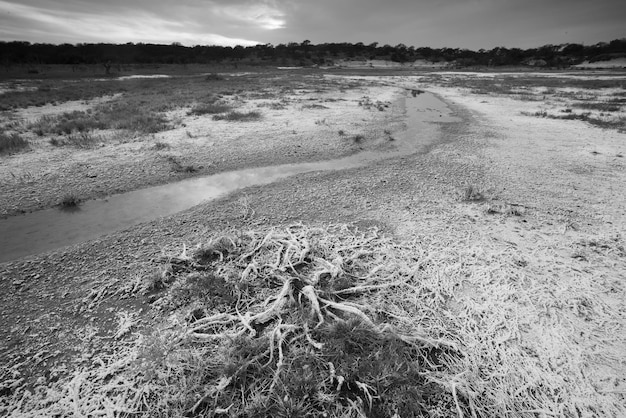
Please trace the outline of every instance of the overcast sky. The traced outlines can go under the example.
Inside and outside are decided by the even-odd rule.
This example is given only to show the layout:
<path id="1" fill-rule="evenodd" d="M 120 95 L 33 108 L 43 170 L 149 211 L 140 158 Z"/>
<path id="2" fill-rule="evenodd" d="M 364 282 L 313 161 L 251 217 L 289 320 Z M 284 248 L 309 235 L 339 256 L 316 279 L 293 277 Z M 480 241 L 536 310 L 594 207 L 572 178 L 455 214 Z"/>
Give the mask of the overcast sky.
<path id="1" fill-rule="evenodd" d="M 314 44 L 328 42 L 358 42 L 396 45 L 487 49 L 499 46 L 528 48 L 547 44 L 576 43 L 592 44 L 626 37 L 626 0 L 106 0 L 0 0 L 0 40 L 8 41 L 17 40 L 52 43 L 128 42 L 165 43 L 179 42 L 185 45 L 249 45 L 259 43 L 276 44 L 309 40 Z"/>

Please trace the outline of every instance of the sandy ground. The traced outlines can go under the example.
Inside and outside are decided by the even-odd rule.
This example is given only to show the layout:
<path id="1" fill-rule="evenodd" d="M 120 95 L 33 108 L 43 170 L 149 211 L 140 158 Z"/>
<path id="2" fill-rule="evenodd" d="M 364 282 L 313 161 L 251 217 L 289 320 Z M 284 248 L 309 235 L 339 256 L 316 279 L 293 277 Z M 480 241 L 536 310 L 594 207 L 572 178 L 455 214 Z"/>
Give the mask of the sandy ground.
<path id="1" fill-rule="evenodd" d="M 536 110 L 537 103 L 492 96 L 473 96 L 467 91 L 420 84 L 420 79 L 401 78 L 384 84 L 422 87 L 442 96 L 454 109 L 463 122 L 441 125 L 437 146 L 426 154 L 416 154 L 354 170 L 299 175 L 268 186 L 250 188 L 178 214 L 91 242 L 0 266 L 1 301 L 3 380 L 18 387 L 25 376 L 45 387 L 75 367 L 91 364 L 101 351 L 125 343 L 114 338 L 119 311 L 137 314 L 134 332 L 147 328 L 155 319 L 146 300 L 119 297 L 119 290 L 131 281 L 158 268 L 158 255 L 203 242 L 210 233 L 303 221 L 310 224 L 345 222 L 363 227 L 374 226 L 399 239 L 414 239 L 426 247 L 445 248 L 437 260 L 443 262 L 432 287 L 448 301 L 450 320 L 484 331 L 485 341 L 469 339 L 463 343 L 479 352 L 488 344 L 498 357 L 488 359 L 494 368 L 468 371 L 496 381 L 522 377 L 529 387 L 519 387 L 519 394 L 533 386 L 554 388 L 554 400 L 539 411 L 519 411 L 520 416 L 567 416 L 568 411 L 578 411 L 579 416 L 622 416 L 626 411 L 626 302 L 626 230 L 626 158 L 626 135 L 576 121 L 544 119 L 521 114 Z M 155 139 L 172 142 L 185 162 L 220 168 L 271 162 L 278 148 L 289 154 L 297 149 L 284 140 L 284 125 L 295 131 L 302 149 L 294 160 L 320 159 L 351 152 L 351 148 L 336 139 L 337 128 L 353 132 L 365 130 L 375 139 L 389 126 L 398 126 L 400 115 L 349 110 L 360 94 L 392 101 L 397 90 L 375 84 L 341 102 L 322 103 L 330 109 L 276 111 L 272 119 L 232 132 L 231 125 L 207 125 L 201 120 L 186 121 L 187 127 Z M 146 180 L 168 170 L 155 163 L 161 156 L 146 144 L 129 144 L 127 152 L 113 156 L 105 148 L 89 157 L 113 162 L 95 178 L 110 185 L 109 170 L 117 170 L 124 179 L 137 174 L 123 172 L 124 161 L 137 157 L 136 148 L 142 149 Z M 33 199 L 20 200 L 17 190 L 40 190 L 41 183 L 4 185 L 1 193 L 17 206 L 3 206 L 3 214 L 40 207 Z M 20 167 L 21 173 L 49 157 L 51 174 L 67 155 L 25 154 L 15 166 L 2 165 L 3 180 Z M 269 148 L 257 158 L 251 148 L 240 155 L 218 144 L 225 140 L 249 143 L 251 134 Z M 481 190 L 484 200 L 466 201 L 462 196 L 469 185 Z M 207 148 L 206 138 L 215 143 L 219 158 L 208 151 L 195 159 L 194 154 Z M 71 159 L 72 176 L 90 171 Z M 43 207 L 53 201 L 52 197 L 39 197 Z"/>
<path id="2" fill-rule="evenodd" d="M 484 245 L 495 245 L 503 251 L 513 251 L 529 280 L 528 287 L 521 293 L 529 299 L 520 302 L 520 341 L 535 350 L 542 363 L 573 373 L 577 366 L 588 391 L 600 394 L 615 393 L 622 399 L 626 386 L 625 280 L 626 274 L 625 234 L 626 230 L 626 162 L 623 157 L 626 146 L 626 134 L 595 128 L 579 121 L 561 121 L 524 116 L 520 112 L 536 108 L 537 104 L 502 98 L 480 99 L 453 90 L 433 89 L 447 98 L 476 112 L 488 134 L 484 150 L 485 190 L 490 202 L 469 210 L 468 216 L 476 218 L 477 240 Z M 522 216 L 502 216 L 502 211 L 519 210 Z M 498 210 L 493 220 L 484 211 Z M 554 297 L 545 299 L 546 291 Z M 573 358 L 576 362 L 563 362 Z"/>

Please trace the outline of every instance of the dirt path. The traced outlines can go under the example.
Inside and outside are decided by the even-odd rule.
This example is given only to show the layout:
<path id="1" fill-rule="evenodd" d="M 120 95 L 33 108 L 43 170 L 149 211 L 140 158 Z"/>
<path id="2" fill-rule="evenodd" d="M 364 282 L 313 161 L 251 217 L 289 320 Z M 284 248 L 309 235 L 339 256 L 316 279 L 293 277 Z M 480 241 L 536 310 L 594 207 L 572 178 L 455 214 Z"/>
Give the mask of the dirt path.
<path id="1" fill-rule="evenodd" d="M 498 355 L 493 376 L 520 377 L 564 390 L 560 402 L 583 411 L 599 410 L 603 416 L 617 416 L 626 390 L 626 330 L 626 286 L 625 209 L 626 161 L 616 156 L 623 148 L 624 134 L 598 129 L 576 121 L 543 120 L 519 115 L 520 106 L 530 105 L 504 98 L 478 99 L 456 89 L 431 88 L 452 104 L 463 122 L 442 125 L 438 144 L 427 153 L 385 161 L 360 169 L 299 175 L 268 186 L 250 188 L 217 201 L 92 242 L 1 266 L 1 355 L 7 367 L 1 378 L 18 386 L 22 377 L 40 377 L 39 383 L 45 386 L 76 366 L 92 364 L 103 348 L 111 350 L 124 344 L 131 334 L 115 338 L 120 311 L 139 314 L 132 332 L 151 325 L 155 313 L 149 309 L 150 299 L 131 299 L 124 290 L 139 277 L 159 271 L 159 255 L 206 242 L 208 236 L 223 231 L 285 225 L 296 222 L 311 224 L 349 222 L 361 227 L 377 226 L 394 237 L 445 247 L 449 262 L 441 266 L 436 288 L 446 286 L 450 318 L 484 330 L 490 342 L 467 339 L 464 343 L 479 350 L 482 344 L 491 344 Z M 483 198 L 463 199 L 469 185 L 481 192 Z M 526 356 L 524 369 L 508 359 Z M 477 376 L 485 371 L 471 369 Z"/>

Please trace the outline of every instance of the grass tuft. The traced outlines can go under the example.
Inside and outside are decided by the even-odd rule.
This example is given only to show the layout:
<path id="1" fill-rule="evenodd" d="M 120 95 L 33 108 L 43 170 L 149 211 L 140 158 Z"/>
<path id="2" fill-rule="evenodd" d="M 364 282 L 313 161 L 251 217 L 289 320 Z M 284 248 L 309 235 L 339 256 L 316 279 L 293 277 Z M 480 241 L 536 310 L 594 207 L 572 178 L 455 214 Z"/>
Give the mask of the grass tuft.
<path id="1" fill-rule="evenodd" d="M 231 111 L 232 107 L 226 104 L 220 103 L 202 103 L 194 106 L 188 113 L 188 115 L 192 115 L 199 116 L 207 114 L 215 115 L 216 114 L 225 113 Z"/>
<path id="2" fill-rule="evenodd" d="M 213 116 L 213 120 L 237 121 L 245 122 L 248 121 L 253 121 L 261 119 L 262 117 L 261 113 L 257 111 L 242 112 L 236 111 L 231 111 L 224 114 L 217 114 Z"/>
<path id="3" fill-rule="evenodd" d="M 205 81 L 220 81 L 224 80 L 224 77 L 217 73 L 212 73 L 207 75 L 206 74 Z"/>
<path id="4" fill-rule="evenodd" d="M 168 156 L 166 159 L 170 164 L 173 171 L 181 173 L 194 173 L 198 171 L 198 169 L 192 165 L 184 165 L 174 156 Z"/>
<path id="5" fill-rule="evenodd" d="M 8 134 L 4 133 L 0 133 L 0 155 L 5 154 L 10 154 L 18 152 L 28 148 L 29 146 L 29 142 L 16 133 Z"/>
<path id="6" fill-rule="evenodd" d="M 81 200 L 76 194 L 72 193 L 67 193 L 69 194 L 65 194 L 59 203 L 59 206 L 64 209 L 74 209 L 78 208 L 81 203 Z"/>
<path id="7" fill-rule="evenodd" d="M 477 202 L 486 200 L 484 195 L 478 187 L 473 185 L 468 185 L 465 189 L 463 193 L 463 200 L 466 201 L 470 201 Z"/>
<path id="8" fill-rule="evenodd" d="M 158 141 L 154 143 L 153 149 L 158 150 L 170 149 L 170 144 L 160 141 Z"/>

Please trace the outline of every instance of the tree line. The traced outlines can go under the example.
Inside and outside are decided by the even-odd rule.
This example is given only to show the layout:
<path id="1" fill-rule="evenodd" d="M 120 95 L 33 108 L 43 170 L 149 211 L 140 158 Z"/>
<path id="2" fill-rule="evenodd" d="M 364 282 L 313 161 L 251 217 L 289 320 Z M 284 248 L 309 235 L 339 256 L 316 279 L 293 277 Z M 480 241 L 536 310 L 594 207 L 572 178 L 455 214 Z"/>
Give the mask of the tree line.
<path id="1" fill-rule="evenodd" d="M 59 44 L 33 43 L 18 41 L 0 42 L 0 61 L 6 66 L 14 64 L 63 64 L 70 65 L 93 64 L 195 64 L 237 63 L 253 65 L 297 65 L 301 66 L 332 65 L 338 60 L 389 60 L 401 63 L 423 60 L 433 63 L 450 63 L 459 67 L 531 65 L 553 67 L 564 67 L 580 63 L 587 60 L 591 62 L 605 60 L 615 57 L 626 57 L 626 38 L 591 45 L 573 44 L 549 45 L 527 49 L 498 47 L 488 50 L 482 49 L 475 51 L 470 49 L 417 47 L 400 44 L 394 46 L 388 45 L 356 43 L 333 43 L 313 44 L 308 40 L 277 45 L 263 44 L 252 46 L 228 46 L 200 45 L 189 47 L 174 43 L 168 45 L 141 43 L 111 44 L 103 43 Z"/>

